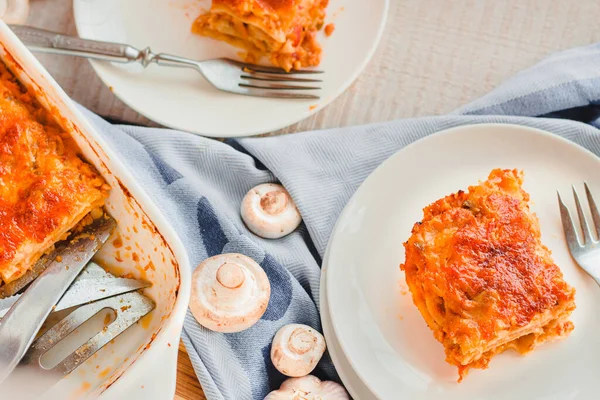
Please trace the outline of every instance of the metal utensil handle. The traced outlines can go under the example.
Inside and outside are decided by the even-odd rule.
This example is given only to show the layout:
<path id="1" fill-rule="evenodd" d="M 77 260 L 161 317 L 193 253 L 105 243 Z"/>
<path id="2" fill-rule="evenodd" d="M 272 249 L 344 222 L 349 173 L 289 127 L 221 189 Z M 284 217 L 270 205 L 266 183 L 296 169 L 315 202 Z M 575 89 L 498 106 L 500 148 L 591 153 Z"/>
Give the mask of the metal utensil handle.
<path id="1" fill-rule="evenodd" d="M 24 42 L 29 49 L 33 51 L 64 55 L 68 55 L 100 60 L 124 63 L 137 62 L 146 67 L 153 63 L 163 66 L 190 68 L 196 69 L 204 74 L 201 62 L 173 55 L 161 53 L 153 53 L 149 47 L 139 50 L 130 45 L 117 43 L 107 42 L 78 38 L 27 26 L 9 25 L 20 40 Z"/>
<path id="2" fill-rule="evenodd" d="M 138 61 L 143 52 L 131 46 L 124 44 L 83 39 L 73 36 L 64 35 L 28 26 L 16 25 L 10 25 L 10 27 L 17 37 L 26 44 L 28 48 L 35 51 L 76 56 L 108 61 L 126 63 Z"/>
<path id="3" fill-rule="evenodd" d="M 108 238 L 114 229 L 116 222 L 112 219 L 98 221 L 83 232 L 90 234 L 69 242 L 60 253 L 60 257 L 51 262 L 43 273 L 34 281 L 0 321 L 0 383 L 4 381 L 24 356 L 40 328 L 52 309 L 87 263 Z"/>

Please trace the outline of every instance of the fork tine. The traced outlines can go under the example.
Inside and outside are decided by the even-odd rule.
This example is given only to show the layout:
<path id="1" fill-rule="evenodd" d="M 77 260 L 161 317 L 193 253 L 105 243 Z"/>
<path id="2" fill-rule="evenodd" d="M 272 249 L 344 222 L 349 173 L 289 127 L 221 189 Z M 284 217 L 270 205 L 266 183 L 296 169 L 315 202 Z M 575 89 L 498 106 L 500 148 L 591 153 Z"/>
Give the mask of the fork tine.
<path id="1" fill-rule="evenodd" d="M 244 88 L 244 91 L 232 91 L 233 93 L 251 96 L 260 97 L 271 98 L 294 99 L 314 100 L 318 100 L 321 98 L 316 95 L 296 92 L 292 93 L 290 92 L 270 90 L 266 90 L 250 88 Z"/>
<path id="2" fill-rule="evenodd" d="M 284 76 L 257 75 L 256 75 L 242 75 L 241 78 L 245 79 L 263 81 L 289 82 L 323 82 L 322 80 L 314 79 L 297 78 L 292 76 L 288 77 Z"/>
<path id="3" fill-rule="evenodd" d="M 576 229 L 568 209 L 562 200 L 559 192 L 557 192 L 561 218 L 563 229 L 567 242 L 569 248 L 572 255 L 576 252 L 581 248 L 581 244 L 577 236 Z"/>
<path id="4" fill-rule="evenodd" d="M 592 217 L 595 226 L 595 230 L 598 237 L 600 240 L 600 214 L 596 203 L 592 195 L 587 182 L 584 182 L 584 185 Z"/>
<path id="5" fill-rule="evenodd" d="M 583 235 L 583 245 L 588 245 L 592 243 L 591 233 L 587 219 L 583 211 L 578 194 L 574 186 L 572 186 L 573 195 L 574 197 L 578 215 Z"/>
<path id="6" fill-rule="evenodd" d="M 240 87 L 260 89 L 269 90 L 317 90 L 321 89 L 320 87 L 298 86 L 294 85 L 272 84 L 265 83 L 264 86 L 249 84 L 240 83 L 239 85 Z"/>
<path id="7" fill-rule="evenodd" d="M 284 68 L 276 67 L 266 66 L 248 63 L 242 62 L 235 60 L 227 58 L 223 58 L 227 63 L 235 65 L 239 67 L 246 72 L 260 72 L 276 74 L 319 74 L 324 73 L 324 71 L 318 70 L 305 69 L 301 70 L 291 70 L 288 72 L 283 69 Z"/>
<path id="8" fill-rule="evenodd" d="M 283 74 L 287 75 L 296 74 L 320 74 L 324 72 L 319 70 L 291 70 L 288 72 L 281 68 L 264 66 L 257 65 L 251 64 L 240 63 L 242 68 L 246 72 L 258 72 L 276 74 Z"/>

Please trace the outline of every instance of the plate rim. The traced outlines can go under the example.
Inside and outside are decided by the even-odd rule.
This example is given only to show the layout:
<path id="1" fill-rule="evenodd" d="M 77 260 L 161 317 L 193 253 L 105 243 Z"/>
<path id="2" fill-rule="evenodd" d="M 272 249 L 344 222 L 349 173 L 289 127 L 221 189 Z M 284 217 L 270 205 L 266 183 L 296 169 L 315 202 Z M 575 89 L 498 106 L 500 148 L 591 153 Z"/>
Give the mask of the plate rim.
<path id="1" fill-rule="evenodd" d="M 329 304 L 327 298 L 326 277 L 328 269 L 326 267 L 326 261 L 328 258 L 328 253 L 326 250 L 323 260 L 323 267 L 321 271 L 320 286 L 319 290 L 321 322 L 323 332 L 327 345 L 327 351 L 331 360 L 340 379 L 348 392 L 353 399 L 364 399 L 357 395 L 360 390 L 356 390 L 358 385 L 362 385 L 365 389 L 371 393 L 372 398 L 377 398 L 365 384 L 358 374 L 357 375 L 359 382 L 354 382 L 350 380 L 345 371 L 343 372 L 339 365 L 343 364 L 342 363 L 341 357 L 347 358 L 341 347 L 333 326 L 329 309 Z M 339 349 L 343 354 L 338 354 L 338 349 L 334 350 L 330 343 L 334 341 Z M 349 361 L 345 361 L 355 374 L 356 374 Z"/>
<path id="2" fill-rule="evenodd" d="M 354 202 L 358 195 L 368 181 L 372 180 L 375 175 L 381 173 L 380 171 L 393 163 L 395 159 L 401 157 L 403 153 L 413 150 L 412 148 L 440 137 L 455 134 L 464 130 L 470 130 L 490 128 L 502 128 L 523 130 L 560 143 L 594 158 L 600 164 L 600 157 L 579 144 L 546 130 L 525 125 L 513 123 L 492 122 L 492 123 L 469 123 L 464 124 L 436 131 L 411 143 L 395 152 L 374 169 L 364 180 L 349 199 L 337 219 L 331 232 L 326 249 L 325 254 L 330 254 L 332 248 L 334 244 L 335 237 L 343 219 L 349 209 L 349 205 Z M 340 331 L 339 320 L 336 324 L 334 317 L 334 310 L 331 306 L 332 303 L 331 298 L 333 292 L 331 289 L 332 281 L 328 279 L 325 281 L 327 288 L 321 292 L 326 293 L 330 314 L 331 327 L 338 344 L 349 364 L 361 381 L 377 398 L 381 398 L 381 390 L 378 390 L 372 383 L 365 379 L 364 371 L 356 360 L 353 360 L 348 350 L 349 346 L 344 337 L 340 335 Z M 331 269 L 331 264 L 330 257 L 323 258 L 323 268 Z"/>
<path id="3" fill-rule="evenodd" d="M 243 133 L 238 132 L 230 134 L 217 134 L 210 132 L 202 132 L 188 130 L 167 122 L 162 118 L 151 118 L 143 112 L 137 107 L 124 98 L 120 89 L 110 85 L 107 71 L 104 70 L 103 62 L 89 59 L 89 62 L 97 76 L 99 77 L 105 87 L 110 88 L 112 93 L 123 103 L 137 113 L 149 120 L 159 124 L 163 127 L 189 133 L 206 137 L 219 138 L 235 138 L 248 137 L 275 132 L 276 131 L 290 126 L 306 119 L 328 106 L 343 94 L 358 78 L 364 71 L 379 47 L 384 32 L 389 20 L 389 12 L 390 0 L 380 0 L 384 2 L 383 9 L 382 20 L 370 49 L 360 64 L 357 65 L 350 77 L 329 96 L 325 98 L 322 97 L 316 107 L 305 107 L 303 112 L 297 114 L 297 116 L 286 121 L 267 125 L 260 129 L 243 129 Z M 99 38 L 90 38 L 82 35 L 82 25 L 79 8 L 80 0 L 73 0 L 73 16 L 78 37 L 86 39 L 99 40 Z M 231 94 L 233 97 L 238 95 Z"/>

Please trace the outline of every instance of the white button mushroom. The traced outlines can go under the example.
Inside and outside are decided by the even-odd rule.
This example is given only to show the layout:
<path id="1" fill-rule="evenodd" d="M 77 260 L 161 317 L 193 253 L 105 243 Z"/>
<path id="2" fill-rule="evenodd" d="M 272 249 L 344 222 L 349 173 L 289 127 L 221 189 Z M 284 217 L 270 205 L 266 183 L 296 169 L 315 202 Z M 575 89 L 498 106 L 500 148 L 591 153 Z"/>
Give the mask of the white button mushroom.
<path id="1" fill-rule="evenodd" d="M 274 391 L 268 394 L 264 400 L 350 400 L 345 388 L 337 383 L 332 381 L 322 381 L 314 376 L 309 375 L 301 378 L 291 378 L 284 381 L 279 390 Z"/>
<path id="2" fill-rule="evenodd" d="M 270 296 L 270 283 L 264 270 L 252 259 L 241 254 L 233 253 L 214 256 L 203 261 L 194 271 L 192 279 L 192 290 L 189 307 L 197 322 L 211 330 L 219 332 L 229 333 L 242 331 L 254 325 L 261 317 L 267 308 Z"/>
<path id="3" fill-rule="evenodd" d="M 283 327 L 278 331 L 273 340 L 271 350 L 271 359 L 276 369 L 286 376 L 295 377 L 301 377 L 307 375 L 314 369 L 325 352 L 326 346 L 324 337 L 317 331 L 306 325 L 298 324 L 290 324 Z"/>
<path id="4" fill-rule="evenodd" d="M 242 202 L 241 209 L 241 216 L 246 225 L 252 232 L 261 237 L 269 239 L 276 239 L 287 235 L 296 229 L 302 220 L 300 214 L 287 190 L 282 185 L 269 183 L 256 186 L 247 193 Z"/>

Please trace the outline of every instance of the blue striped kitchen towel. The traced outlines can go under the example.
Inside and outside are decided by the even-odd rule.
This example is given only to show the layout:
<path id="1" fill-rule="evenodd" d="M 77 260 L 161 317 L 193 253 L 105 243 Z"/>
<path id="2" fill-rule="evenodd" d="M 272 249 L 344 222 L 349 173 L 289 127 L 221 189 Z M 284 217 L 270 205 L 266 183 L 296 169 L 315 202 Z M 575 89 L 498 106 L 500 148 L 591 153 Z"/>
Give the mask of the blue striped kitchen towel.
<path id="1" fill-rule="evenodd" d="M 494 122 L 520 124 L 546 130 L 570 139 L 600 156 L 600 45 L 592 45 L 552 55 L 533 67 L 520 73 L 484 97 L 448 115 L 401 120 L 391 122 L 265 138 L 250 138 L 221 142 L 173 130 L 112 125 L 89 112 L 85 112 L 174 226 L 188 251 L 192 265 L 196 265 L 206 258 L 221 253 L 236 252 L 248 255 L 263 267 L 271 281 L 272 293 L 268 309 L 260 321 L 248 330 L 233 334 L 220 334 L 203 329 L 188 312 L 183 331 L 183 340 L 208 399 L 261 399 L 270 391 L 278 388 L 284 377 L 274 369 L 269 358 L 270 343 L 277 329 L 288 323 L 305 323 L 321 331 L 319 315 L 319 285 L 321 261 L 333 226 L 344 205 L 365 178 L 388 157 L 405 146 L 436 131 L 461 125 Z M 279 180 L 292 195 L 303 217 L 303 223 L 293 234 L 278 240 L 264 240 L 250 233 L 240 218 L 240 202 L 247 191 L 255 185 Z M 326 356 L 313 373 L 324 379 L 338 379 L 330 359 Z"/>

